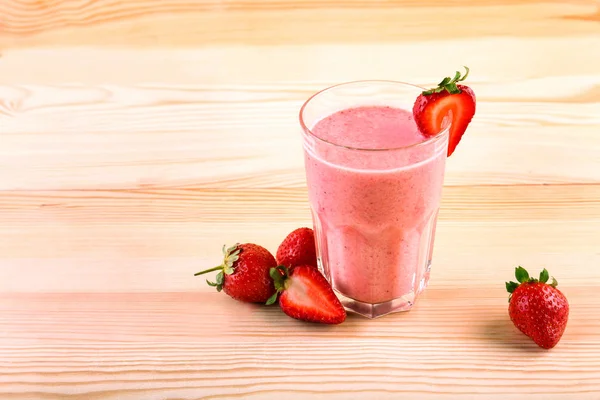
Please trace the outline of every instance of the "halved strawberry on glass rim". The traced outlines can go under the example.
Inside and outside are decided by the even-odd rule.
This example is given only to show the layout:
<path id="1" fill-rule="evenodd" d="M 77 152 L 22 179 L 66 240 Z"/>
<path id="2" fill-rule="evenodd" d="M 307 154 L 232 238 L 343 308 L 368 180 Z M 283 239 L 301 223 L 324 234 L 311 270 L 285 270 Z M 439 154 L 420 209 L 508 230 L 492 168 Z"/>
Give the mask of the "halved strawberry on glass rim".
<path id="1" fill-rule="evenodd" d="M 458 70 L 453 78 L 447 77 L 442 80 L 436 88 L 424 91 L 417 97 L 413 107 L 413 114 L 418 127 L 425 136 L 432 136 L 438 134 L 444 127 L 445 118 L 450 115 L 451 119 L 449 138 L 448 156 L 452 155 L 465 132 L 475 113 L 476 107 L 476 99 L 473 90 L 469 87 L 463 84 L 458 84 L 467 78 L 470 69 L 465 66 L 466 72 L 463 77 Z"/>

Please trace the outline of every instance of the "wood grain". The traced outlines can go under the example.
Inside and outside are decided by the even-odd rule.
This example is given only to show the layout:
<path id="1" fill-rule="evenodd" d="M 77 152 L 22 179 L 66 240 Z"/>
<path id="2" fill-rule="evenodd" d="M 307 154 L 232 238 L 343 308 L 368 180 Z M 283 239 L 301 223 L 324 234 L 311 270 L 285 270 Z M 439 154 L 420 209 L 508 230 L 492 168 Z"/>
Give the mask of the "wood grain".
<path id="1" fill-rule="evenodd" d="M 200 188 L 76 191 L 4 191 L 0 200 L 0 218 L 16 227 L 35 225 L 46 219 L 54 219 L 75 224 L 110 223 L 180 223 L 191 222 L 214 223 L 248 223 L 260 225 L 273 221 L 302 223 L 310 219 L 307 188 L 256 188 L 208 189 Z M 442 203 L 439 217 L 440 221 L 482 221 L 593 221 L 600 220 L 600 186 L 591 184 L 569 185 L 532 185 L 448 186 L 444 188 Z"/>
<path id="2" fill-rule="evenodd" d="M 297 112 L 303 102 L 318 87 L 297 85 L 264 90 L 238 87 L 229 89 L 166 87 L 86 87 L 79 85 L 63 85 L 58 87 L 24 86 L 0 87 L 3 139 L 0 189 L 25 190 L 53 189 L 202 187 L 301 187 L 305 186 Z M 527 183 L 594 183 L 599 181 L 600 144 L 593 140 L 600 128 L 600 74 L 573 88 L 562 90 L 562 97 L 550 97 L 543 92 L 546 86 L 561 87 L 560 79 L 530 80 L 513 85 L 512 89 L 526 98 L 508 101 L 506 88 L 495 92 L 483 86 L 478 114 L 472 126 L 477 133 L 464 139 L 460 152 L 461 156 L 450 160 L 446 181 L 447 185 Z M 521 162 L 528 158 L 528 168 L 524 169 Z M 569 140 L 564 140 L 565 129 L 569 129 Z M 252 139 L 240 141 L 240 137 Z"/>
<path id="3" fill-rule="evenodd" d="M 550 353 L 526 342 L 506 318 L 505 296 L 501 289 L 429 290 L 413 312 L 393 315 L 366 323 L 362 318 L 352 317 L 344 324 L 335 328 L 305 324 L 285 317 L 276 307 L 263 307 L 238 303 L 214 293 L 207 294 L 71 295 L 28 295 L 0 297 L 0 308 L 4 317 L 0 322 L 0 394 L 5 398 L 18 398 L 17 393 L 35 393 L 42 399 L 55 399 L 62 395 L 93 399 L 180 398 L 269 398 L 279 391 L 288 391 L 304 398 L 370 396 L 388 398 L 405 395 L 442 399 L 481 395 L 516 399 L 524 393 L 535 399 L 575 396 L 590 399 L 597 395 L 600 376 L 597 357 L 600 322 L 585 317 L 598 308 L 598 298 L 591 289 L 569 293 L 573 303 L 572 322 L 561 345 Z M 548 381 L 555 382 L 552 395 L 547 392 Z M 94 321 L 87 320 L 90 313 L 96 317 Z"/>
<path id="4" fill-rule="evenodd" d="M 313 0 L 277 1 L 173 1 L 166 3 L 159 0 L 138 0 L 125 2 L 110 0 L 88 1 L 84 0 L 28 2 L 5 0 L 0 8 L 6 37 L 0 44 L 8 47 L 37 45 L 52 46 L 57 44 L 80 45 L 193 46 L 238 43 L 257 45 L 298 44 L 319 44 L 325 42 L 383 42 L 472 37 L 475 33 L 486 37 L 505 36 L 509 25 L 511 35 L 519 37 L 575 36 L 598 33 L 598 9 L 595 0 L 582 0 L 575 2 L 560 0 L 549 1 L 485 0 L 474 3 L 467 0 L 443 2 L 434 0 L 424 1 L 354 1 L 350 0 L 318 1 Z M 448 24 L 442 21 L 463 21 L 469 22 Z M 384 34 L 377 28 L 385 26 Z"/>
<path id="5" fill-rule="evenodd" d="M 424 0 L 364 1 L 346 0 L 130 0 L 0 0 L 0 399 L 5 400 L 272 399 L 329 399 L 522 400 L 600 400 L 600 270 L 600 53 L 600 7 L 595 0 Z M 360 79 L 402 80 L 428 86 L 462 65 L 471 67 L 470 84 L 478 95 L 477 116 L 448 165 L 435 249 L 431 284 L 413 311 L 371 321 L 354 316 L 338 327 L 315 326 L 289 319 L 275 307 L 241 304 L 213 291 L 192 273 L 219 263 L 222 243 L 257 242 L 274 251 L 289 230 L 310 224 L 297 113 L 303 101 L 318 90 L 335 83 Z M 519 263 L 534 270 L 547 266 L 572 304 L 569 325 L 561 343 L 551 351 L 540 350 L 509 323 L 504 284 Z"/>

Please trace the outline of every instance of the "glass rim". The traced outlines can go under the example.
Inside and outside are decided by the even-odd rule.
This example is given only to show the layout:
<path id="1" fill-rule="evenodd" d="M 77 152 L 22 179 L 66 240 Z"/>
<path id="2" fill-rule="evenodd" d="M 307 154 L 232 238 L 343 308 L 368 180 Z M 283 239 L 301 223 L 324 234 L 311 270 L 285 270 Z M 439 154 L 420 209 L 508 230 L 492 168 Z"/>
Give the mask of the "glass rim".
<path id="1" fill-rule="evenodd" d="M 329 145 L 349 150 L 371 152 L 400 150 L 409 149 L 430 144 L 442 138 L 450 129 L 451 125 L 451 121 L 435 135 L 428 137 L 424 140 L 419 142 L 404 146 L 385 148 L 377 148 L 379 149 L 355 147 L 338 144 L 324 139 L 314 134 L 311 129 L 307 127 L 304 121 L 304 113 L 305 109 L 314 98 L 323 93 L 335 88 L 342 86 L 346 86 L 359 83 L 385 83 L 403 86 L 408 86 L 423 91 L 427 89 L 420 86 L 400 81 L 388 80 L 356 80 L 354 81 L 342 82 L 325 88 L 318 91 L 309 97 L 303 104 L 299 112 L 299 120 L 302 130 L 311 137 Z"/>

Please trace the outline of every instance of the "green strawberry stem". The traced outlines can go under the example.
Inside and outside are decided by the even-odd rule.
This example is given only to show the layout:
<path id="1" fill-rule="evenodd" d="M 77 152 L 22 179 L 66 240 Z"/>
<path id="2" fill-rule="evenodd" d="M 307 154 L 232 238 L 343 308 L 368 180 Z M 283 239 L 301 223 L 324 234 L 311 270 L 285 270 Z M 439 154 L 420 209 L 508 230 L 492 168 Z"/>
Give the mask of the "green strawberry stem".
<path id="1" fill-rule="evenodd" d="M 224 280 L 224 275 L 229 275 L 233 274 L 234 270 L 234 263 L 239 259 L 240 249 L 238 249 L 239 244 L 236 244 L 228 249 L 226 245 L 224 245 L 222 250 L 224 257 L 223 264 L 194 274 L 196 276 L 215 271 L 220 271 L 216 276 L 216 282 L 206 281 L 209 286 L 215 287 L 218 292 L 222 291 Z"/>
<path id="2" fill-rule="evenodd" d="M 550 278 L 548 271 L 545 268 L 540 272 L 539 279 L 534 278 L 530 276 L 527 270 L 520 266 L 515 268 L 515 276 L 518 282 L 505 282 L 507 291 L 510 293 L 509 302 L 512 296 L 512 294 L 521 284 L 528 283 L 541 283 L 546 284 Z M 552 281 L 549 285 L 555 288 L 558 284 L 557 280 L 552 276 Z"/>
<path id="3" fill-rule="evenodd" d="M 198 276 L 207 273 L 219 270 L 223 270 L 223 265 L 220 265 L 213 268 L 208 269 L 200 272 L 195 273 L 194 276 Z"/>
<path id="4" fill-rule="evenodd" d="M 465 80 L 469 74 L 469 67 L 464 66 L 466 73 L 462 77 L 460 71 L 456 71 L 454 78 L 446 77 L 439 83 L 437 87 L 422 92 L 422 94 L 426 96 L 436 93 L 440 93 L 445 90 L 451 94 L 458 94 L 462 91 L 457 87 L 457 83 Z"/>

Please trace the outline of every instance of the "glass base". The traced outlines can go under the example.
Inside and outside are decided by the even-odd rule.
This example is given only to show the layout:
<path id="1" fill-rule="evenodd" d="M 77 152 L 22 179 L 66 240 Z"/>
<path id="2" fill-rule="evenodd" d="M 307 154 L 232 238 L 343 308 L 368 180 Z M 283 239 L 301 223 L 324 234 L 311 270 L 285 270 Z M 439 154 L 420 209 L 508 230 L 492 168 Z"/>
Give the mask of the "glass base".
<path id="1" fill-rule="evenodd" d="M 425 272 L 417 287 L 416 292 L 412 291 L 404 296 L 384 302 L 378 303 L 366 303 L 346 296 L 334 287 L 334 291 L 344 307 L 347 311 L 358 314 L 371 319 L 381 317 L 391 313 L 410 311 L 414 305 L 418 297 L 426 288 L 429 282 L 431 267 L 431 260 L 428 260 Z"/>
<path id="2" fill-rule="evenodd" d="M 384 316 L 391 313 L 402 312 L 411 310 L 417 297 L 412 293 L 396 299 L 385 302 L 373 304 L 359 301 L 348 297 L 336 290 L 334 290 L 337 296 L 347 311 L 355 313 L 372 319 Z"/>

